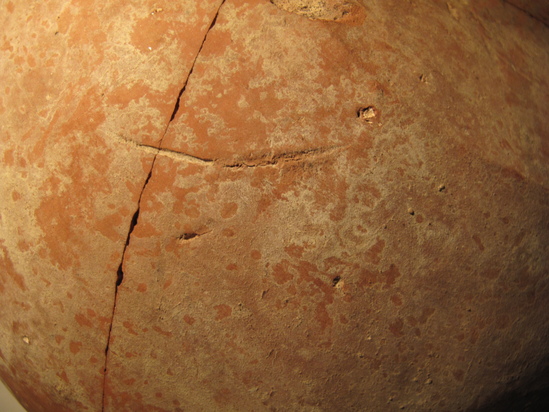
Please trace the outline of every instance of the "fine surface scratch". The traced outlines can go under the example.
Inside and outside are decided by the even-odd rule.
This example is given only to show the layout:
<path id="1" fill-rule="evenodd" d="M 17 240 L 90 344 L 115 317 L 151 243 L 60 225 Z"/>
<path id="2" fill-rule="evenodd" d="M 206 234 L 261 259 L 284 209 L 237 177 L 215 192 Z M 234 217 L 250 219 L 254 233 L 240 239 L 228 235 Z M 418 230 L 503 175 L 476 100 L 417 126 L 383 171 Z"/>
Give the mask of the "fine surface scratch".
<path id="1" fill-rule="evenodd" d="M 548 22 L 541 18 L 533 14 L 528 10 L 521 7 L 510 0 L 503 0 L 503 2 L 511 6 L 521 12 L 525 14 L 529 17 L 544 25 L 545 27 L 549 28 L 549 26 Z"/>
<path id="2" fill-rule="evenodd" d="M 207 39 L 209 33 L 215 25 L 221 8 L 226 0 L 222 0 L 218 7 L 210 25 L 205 34 L 201 44 L 197 52 L 177 98 L 173 111 L 161 137 L 158 148 L 154 148 L 155 152 L 148 174 L 141 189 L 137 204 L 137 208 L 132 217 L 122 254 L 120 263 L 117 271 L 112 312 L 110 322 L 105 350 L 105 358 L 103 371 L 102 402 L 101 411 L 104 412 L 105 408 L 107 378 L 108 370 L 109 348 L 111 339 L 111 335 L 116 309 L 118 294 L 118 288 L 122 284 L 124 277 L 123 266 L 127 248 L 130 243 L 132 233 L 138 222 L 142 197 L 152 175 L 157 155 L 162 151 L 162 142 L 167 132 L 179 109 L 181 99 L 186 89 L 190 77 L 193 72 L 195 65 Z"/>

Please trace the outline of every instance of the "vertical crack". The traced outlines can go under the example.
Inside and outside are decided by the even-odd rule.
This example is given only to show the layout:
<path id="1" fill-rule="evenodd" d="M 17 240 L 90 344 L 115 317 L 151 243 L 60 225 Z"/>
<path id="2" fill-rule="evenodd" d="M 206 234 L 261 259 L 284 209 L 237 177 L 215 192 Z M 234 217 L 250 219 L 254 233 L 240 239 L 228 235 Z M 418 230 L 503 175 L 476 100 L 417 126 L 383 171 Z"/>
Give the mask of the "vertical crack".
<path id="1" fill-rule="evenodd" d="M 210 25 L 206 32 L 189 70 L 182 87 L 179 93 L 172 113 L 159 142 L 157 151 L 154 155 L 147 177 L 141 189 L 137 204 L 137 208 L 132 217 L 122 254 L 120 263 L 117 272 L 114 294 L 114 299 L 110 322 L 105 349 L 105 357 L 103 373 L 102 398 L 102 402 L 101 411 L 104 412 L 105 408 L 107 376 L 107 368 L 109 357 L 109 351 L 112 331 L 116 309 L 118 294 L 118 290 L 124 279 L 124 271 L 123 266 L 125 259 L 126 252 L 131 240 L 131 235 L 135 228 L 138 222 L 140 212 L 142 196 L 151 178 L 153 170 L 157 157 L 161 150 L 162 142 L 167 133 L 171 123 L 174 119 L 179 110 L 181 99 L 186 89 L 190 77 L 193 72 L 196 63 L 206 41 L 209 33 L 216 23 L 221 8 L 226 0 L 222 0 L 218 7 Z"/>
<path id="2" fill-rule="evenodd" d="M 192 63 L 191 68 L 179 93 L 177 98 L 176 103 L 168 124 L 167 129 L 169 125 L 174 119 L 179 109 L 181 98 L 185 91 L 190 77 L 192 75 L 197 59 L 200 54 L 207 39 L 209 33 L 215 25 L 221 8 L 226 0 L 222 0 L 206 33 L 201 44 L 197 53 Z"/>
<path id="3" fill-rule="evenodd" d="M 110 323 L 107 338 L 107 343 L 105 349 L 105 358 L 103 372 L 102 404 L 101 412 L 104 412 L 105 403 L 107 368 L 109 349 L 113 324 L 117 301 L 119 286 L 122 284 L 124 277 L 123 265 L 125 257 L 126 251 L 130 243 L 131 234 L 137 225 L 140 211 L 142 197 L 146 187 L 152 175 L 152 168 L 155 159 L 154 157 L 150 170 L 141 190 L 137 204 L 137 208 L 132 217 L 122 254 L 120 263 L 117 272 L 117 276 L 115 286 L 113 307 L 112 309 Z"/>

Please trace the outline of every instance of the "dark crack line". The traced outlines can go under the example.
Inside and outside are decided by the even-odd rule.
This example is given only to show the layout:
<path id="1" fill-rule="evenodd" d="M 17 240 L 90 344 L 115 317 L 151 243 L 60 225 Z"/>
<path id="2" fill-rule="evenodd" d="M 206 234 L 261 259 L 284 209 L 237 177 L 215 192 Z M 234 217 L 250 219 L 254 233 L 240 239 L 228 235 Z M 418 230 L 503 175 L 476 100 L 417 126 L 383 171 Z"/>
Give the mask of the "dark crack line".
<path id="1" fill-rule="evenodd" d="M 105 403 L 107 368 L 109 353 L 109 348 L 112 330 L 118 295 L 118 290 L 124 278 L 123 265 L 125 257 L 126 251 L 130 243 L 131 234 L 138 222 L 142 197 L 146 187 L 152 175 L 152 167 L 146 179 L 139 196 L 137 208 L 132 218 L 124 246 L 120 263 L 117 272 L 117 276 L 115 285 L 114 300 L 111 316 L 107 339 L 107 343 L 105 349 L 105 359 L 103 373 L 102 407 L 101 411 L 104 411 Z"/>
<path id="2" fill-rule="evenodd" d="M 538 17 L 534 15 L 529 11 L 508 0 L 503 0 L 503 2 L 509 5 L 533 19 L 545 26 L 547 28 L 549 28 L 549 24 Z"/>
<path id="3" fill-rule="evenodd" d="M 114 295 L 114 299 L 106 345 L 105 350 L 105 359 L 103 373 L 102 398 L 102 404 L 101 411 L 104 412 L 106 396 L 107 370 L 111 337 L 117 303 L 118 294 L 118 290 L 124 279 L 124 273 L 123 266 L 125 259 L 126 252 L 131 240 L 131 236 L 138 222 L 143 194 L 151 178 L 157 157 L 161 150 L 162 142 L 167 133 L 170 125 L 179 110 L 181 98 L 185 91 L 190 77 L 193 72 L 196 63 L 206 41 L 209 33 L 215 25 L 221 8 L 226 0 L 222 0 L 207 31 L 204 36 L 203 40 L 195 57 L 182 87 L 179 93 L 171 116 L 159 142 L 159 147 L 155 148 L 156 152 L 152 160 L 150 169 L 146 179 L 142 187 L 137 204 L 136 210 L 132 217 L 122 254 L 120 263 L 117 272 Z M 153 148 L 153 146 L 142 145 L 140 146 Z"/>
<path id="4" fill-rule="evenodd" d="M 209 33 L 215 25 L 221 8 L 226 0 L 222 0 L 210 25 L 205 35 L 198 51 L 194 59 L 187 77 L 179 93 L 174 109 L 170 118 L 168 126 L 174 119 L 179 110 L 182 95 L 183 95 L 186 89 L 189 79 L 192 74 L 197 60 L 206 42 Z"/>

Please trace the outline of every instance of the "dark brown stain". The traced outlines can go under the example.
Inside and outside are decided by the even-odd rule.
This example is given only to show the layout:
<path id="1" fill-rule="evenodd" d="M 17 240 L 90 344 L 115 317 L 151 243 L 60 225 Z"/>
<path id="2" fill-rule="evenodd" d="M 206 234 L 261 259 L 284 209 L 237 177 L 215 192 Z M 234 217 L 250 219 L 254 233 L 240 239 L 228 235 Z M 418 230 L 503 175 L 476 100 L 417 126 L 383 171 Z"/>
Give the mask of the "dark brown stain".
<path id="1" fill-rule="evenodd" d="M 402 319 L 401 318 L 397 318 L 394 322 L 389 325 L 389 329 L 392 334 L 397 337 L 401 337 L 404 336 L 403 327 L 404 327 L 404 323 Z"/>

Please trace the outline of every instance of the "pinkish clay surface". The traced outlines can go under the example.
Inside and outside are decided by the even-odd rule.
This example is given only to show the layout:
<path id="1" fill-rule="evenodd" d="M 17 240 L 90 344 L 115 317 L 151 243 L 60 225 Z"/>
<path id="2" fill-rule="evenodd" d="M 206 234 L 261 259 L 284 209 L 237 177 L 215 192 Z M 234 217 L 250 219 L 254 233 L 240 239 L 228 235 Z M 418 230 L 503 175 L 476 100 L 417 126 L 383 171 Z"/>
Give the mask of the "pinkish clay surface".
<path id="1" fill-rule="evenodd" d="M 549 105 L 549 45 L 547 7 L 531 1 L 453 1 L 227 0 L 156 2 L 73 0 L 23 3 L 3 0 L 0 56 L 0 376 L 28 411 L 466 411 L 499 410 L 546 388 L 543 379 L 549 367 Z"/>

